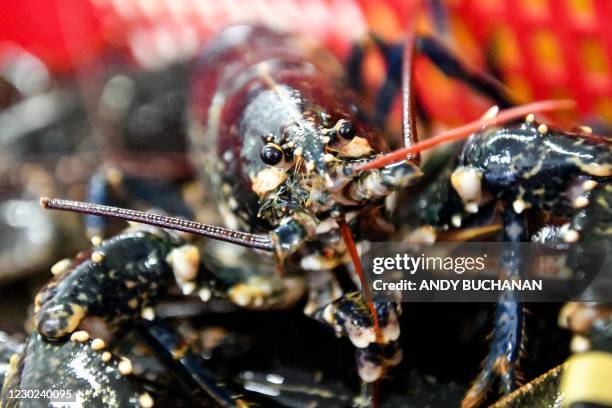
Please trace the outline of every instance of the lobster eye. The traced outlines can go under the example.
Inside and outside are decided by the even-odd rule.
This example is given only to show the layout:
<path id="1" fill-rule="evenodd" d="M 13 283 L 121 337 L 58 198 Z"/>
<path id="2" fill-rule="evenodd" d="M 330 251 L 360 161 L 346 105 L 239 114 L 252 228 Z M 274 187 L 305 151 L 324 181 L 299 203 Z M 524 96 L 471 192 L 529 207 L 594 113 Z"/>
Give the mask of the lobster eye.
<path id="1" fill-rule="evenodd" d="M 337 132 L 340 137 L 346 140 L 350 140 L 354 138 L 356 134 L 356 129 L 353 124 L 349 121 L 343 121 L 343 122 L 338 129 Z"/>
<path id="2" fill-rule="evenodd" d="M 268 165 L 273 166 L 281 162 L 283 158 L 283 153 L 282 149 L 278 145 L 271 143 L 266 143 L 262 148 L 260 152 L 260 156 L 263 162 Z"/>

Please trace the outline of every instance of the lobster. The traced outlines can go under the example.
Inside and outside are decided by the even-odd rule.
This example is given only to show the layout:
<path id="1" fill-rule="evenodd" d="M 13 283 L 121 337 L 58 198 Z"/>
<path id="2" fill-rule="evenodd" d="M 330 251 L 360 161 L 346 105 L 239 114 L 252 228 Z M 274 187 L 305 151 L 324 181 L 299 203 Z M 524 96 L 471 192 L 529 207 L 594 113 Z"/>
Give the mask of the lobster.
<path id="1" fill-rule="evenodd" d="M 367 384 L 375 384 L 401 359 L 398 303 L 374 303 L 365 286 L 354 235 L 363 241 L 375 236 L 395 239 L 400 226 L 390 231 L 376 225 L 393 211 L 384 204 L 419 182 L 423 174 L 413 160 L 421 151 L 472 135 L 455 160 L 449 160 L 450 173 L 434 210 L 435 220 L 423 219 L 416 221 L 435 232 L 459 226 L 485 203 L 497 203 L 503 214 L 503 240 L 516 243 L 533 235 L 522 215 L 526 208 L 566 217 L 569 212 L 576 214 L 569 225 L 557 229 L 566 242 L 589 236 L 610 217 L 603 203 L 609 201 L 610 149 L 607 141 L 552 129 L 536 123 L 533 114 L 569 107 L 565 102 L 543 102 L 491 113 L 472 124 L 420 142 L 416 137 L 416 124 L 411 114 L 411 63 L 416 41 L 410 37 L 400 49 L 403 56 L 402 79 L 391 84 L 391 94 L 402 88 L 405 111 L 403 148 L 391 153 L 381 134 L 367 124 L 355 95 L 341 86 L 342 68 L 336 61 L 299 40 L 255 25 L 229 28 L 211 43 L 193 70 L 190 133 L 193 161 L 213 192 L 225 227 L 109 206 L 43 198 L 44 207 L 119 218 L 213 238 L 205 252 L 180 233 L 139 225 L 109 240 L 93 237 L 94 249 L 53 267 L 56 278 L 45 286 L 36 298 L 36 331 L 28 342 L 24 359 L 14 361 L 2 394 L 3 401 L 12 387 L 37 384 L 40 380 L 28 363 L 47 351 L 75 348 L 63 339 L 82 344 L 76 348 L 113 365 L 122 376 L 131 375 L 131 363 L 107 354 L 104 335 L 137 319 L 139 328 L 183 366 L 205 391 L 223 406 L 244 406 L 247 400 L 220 387 L 193 354 L 178 347 L 176 338 L 156 318 L 151 306 L 176 282 L 184 294 L 197 293 L 204 302 L 221 295 L 242 307 L 256 309 L 286 308 L 308 294 L 305 313 L 333 329 L 338 336 L 347 336 L 357 350 L 358 375 Z M 515 388 L 517 380 L 514 372 L 522 342 L 522 307 L 510 292 L 499 303 L 490 354 L 485 361 L 482 372 L 464 400 L 466 406 L 478 404 L 497 374 L 507 394 Z M 496 98 L 502 106 L 509 103 L 493 82 L 481 77 L 471 84 Z M 568 207 L 566 198 L 555 197 L 578 177 L 583 188 Z M 123 404 L 152 406 L 151 395 L 140 391 L 128 394 Z M 450 58 L 443 49 L 425 39 L 417 43 L 428 56 Z M 228 285 L 215 276 L 215 269 L 234 269 L 237 277 Z M 506 255 L 504 268 L 512 273 L 520 273 L 511 253 Z M 339 286 L 350 260 L 354 276 L 349 273 L 348 290 Z M 496 129 L 487 128 L 527 116 L 524 123 Z M 447 72 L 463 80 L 465 70 L 456 67 Z M 106 401 L 106 395 L 88 393 L 91 402 Z M 528 179 L 530 189 L 521 190 L 515 181 Z M 508 159 L 517 171 L 505 172 L 508 162 L 499 159 Z M 376 386 L 369 400 L 377 404 Z M 45 343 L 45 337 L 61 343 Z M 546 184 L 554 173 L 553 185 Z M 354 281 L 361 281 L 361 293 Z M 610 238 L 605 229 L 601 238 Z"/>

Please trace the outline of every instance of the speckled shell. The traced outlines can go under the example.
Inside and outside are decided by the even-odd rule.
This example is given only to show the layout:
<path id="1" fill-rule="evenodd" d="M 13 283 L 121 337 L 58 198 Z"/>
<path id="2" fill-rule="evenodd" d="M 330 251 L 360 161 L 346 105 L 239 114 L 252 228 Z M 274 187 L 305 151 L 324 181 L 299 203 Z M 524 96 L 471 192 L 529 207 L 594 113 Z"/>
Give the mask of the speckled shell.
<path id="1" fill-rule="evenodd" d="M 195 165 L 211 182 L 223 214 L 229 226 L 256 231 L 265 231 L 271 228 L 270 220 L 258 218 L 258 198 L 252 189 L 252 175 L 264 167 L 259 156 L 263 136 L 271 136 L 275 142 L 280 139 L 283 127 L 297 121 L 304 121 L 307 116 L 318 121 L 320 112 L 324 111 L 329 114 L 333 123 L 342 118 L 352 120 L 360 136 L 366 139 L 375 151 L 387 151 L 384 141 L 356 119 L 356 98 L 343 83 L 341 65 L 325 52 L 300 38 L 278 33 L 262 27 L 238 26 L 226 30 L 213 40 L 193 68 L 191 96 L 191 129 L 190 134 Z M 313 156 L 312 161 L 321 159 Z"/>
<path id="2" fill-rule="evenodd" d="M 28 340 L 23 356 L 13 359 L 0 398 L 0 405 L 4 407 L 29 407 L 48 406 L 49 401 L 45 399 L 20 399 L 10 398 L 10 390 L 62 390 L 66 396 L 69 391 L 77 406 L 88 407 L 140 407 L 139 396 L 145 391 L 128 376 L 123 375 L 117 370 L 117 360 L 103 362 L 102 353 L 93 351 L 89 342 L 82 342 L 65 341 L 60 343 L 47 341 L 37 333 L 33 333 Z"/>
<path id="3" fill-rule="evenodd" d="M 612 170 L 612 150 L 609 144 L 587 138 L 560 132 L 553 129 L 542 135 L 538 130 L 537 124 L 523 123 L 524 124 L 499 129 L 493 128 L 476 135 L 467 143 L 459 160 L 459 165 L 469 165 L 483 172 L 483 189 L 507 202 L 520 198 L 534 207 L 546 211 L 553 211 L 559 214 L 572 214 L 574 210 L 566 195 L 566 191 L 579 176 L 589 177 L 602 182 L 609 180 Z"/>

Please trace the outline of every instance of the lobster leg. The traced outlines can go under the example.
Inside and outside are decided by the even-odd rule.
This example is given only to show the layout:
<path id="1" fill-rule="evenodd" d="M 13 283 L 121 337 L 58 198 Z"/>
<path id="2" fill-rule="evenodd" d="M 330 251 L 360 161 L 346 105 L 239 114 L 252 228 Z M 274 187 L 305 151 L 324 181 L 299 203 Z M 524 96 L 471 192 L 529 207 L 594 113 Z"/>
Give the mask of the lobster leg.
<path id="1" fill-rule="evenodd" d="M 363 44 L 359 42 L 353 44 L 345 62 L 348 84 L 354 89 L 361 92 L 364 88 L 362 70 L 365 54 L 365 49 Z"/>
<path id="2" fill-rule="evenodd" d="M 306 371 L 299 367 L 291 366 L 280 370 L 272 374 L 266 371 L 245 371 L 240 374 L 240 380 L 246 389 L 268 400 L 287 407 L 316 407 L 343 408 L 348 406 L 357 407 L 364 407 L 364 402 L 358 395 L 341 382 L 330 382 L 317 371 L 313 372 Z M 282 382 L 278 380 L 282 378 Z"/>
<path id="3" fill-rule="evenodd" d="M 497 376 L 499 378 L 501 390 L 504 394 L 508 394 L 515 389 L 517 381 L 517 365 L 524 338 L 524 314 L 523 305 L 517 301 L 516 293 L 512 291 L 504 291 L 500 296 L 496 308 L 494 325 L 489 352 L 483 363 L 482 370 L 468 391 L 462 403 L 462 407 L 471 407 L 476 406 L 482 401 Z M 511 207 L 504 210 L 504 224 L 503 237 L 504 245 L 501 256 L 502 277 L 508 279 L 519 279 L 525 261 L 524 256 L 521 252 L 519 243 L 526 241 L 528 237 L 526 224 L 523 216 L 516 213 Z"/>
<path id="4" fill-rule="evenodd" d="M 206 302 L 213 296 L 227 300 L 233 304 L 251 310 L 273 310 L 286 308 L 296 303 L 303 298 L 305 290 L 304 280 L 302 276 L 290 274 L 283 276 L 269 273 L 276 267 L 271 258 L 267 259 L 251 251 L 245 251 L 223 243 L 219 245 L 209 245 L 207 253 L 203 255 L 206 266 L 205 271 L 207 276 L 201 273 L 192 291 L 197 292 L 200 298 Z M 227 265 L 221 260 L 234 250 L 232 258 L 241 260 L 240 265 Z"/>
<path id="5" fill-rule="evenodd" d="M 426 2 L 426 6 L 433 22 L 436 32 L 445 37 L 449 35 L 449 26 L 450 24 L 449 13 L 443 1 L 439 0 L 430 0 Z"/>
<path id="6" fill-rule="evenodd" d="M 411 68 L 407 68 L 403 61 L 405 55 L 410 55 L 409 51 L 404 50 L 406 44 L 410 47 L 414 46 L 416 52 L 424 55 L 439 69 L 448 76 L 466 84 L 475 91 L 492 99 L 501 108 L 511 107 L 513 104 L 504 87 L 498 81 L 486 74 L 471 69 L 466 66 L 439 40 L 431 36 L 415 36 L 413 45 L 409 35 L 407 43 L 392 44 L 372 35 L 373 41 L 383 56 L 387 70 L 384 81 L 377 93 L 373 120 L 376 125 L 383 128 L 392 107 L 393 100 L 403 85 L 403 79 L 406 75 L 410 75 Z M 357 90 L 363 89 L 363 82 L 361 68 L 364 58 L 364 46 L 360 44 L 355 44 L 347 61 L 347 69 L 349 77 L 349 83 Z"/>
<path id="7" fill-rule="evenodd" d="M 495 79 L 484 73 L 471 69 L 463 64 L 458 57 L 439 40 L 431 36 L 417 36 L 416 41 L 416 48 L 417 52 L 424 54 L 432 63 L 448 76 L 466 84 L 475 91 L 484 95 L 492 99 L 501 108 L 507 108 L 513 105 L 512 101 L 509 97 L 503 85 Z"/>
<path id="8" fill-rule="evenodd" d="M 378 335 L 370 307 L 362 294 L 358 292 L 355 283 L 349 276 L 345 276 L 348 271 L 344 266 L 333 271 L 321 270 L 313 270 L 308 272 L 309 299 L 304 309 L 304 313 L 332 329 L 338 337 L 347 336 L 356 349 L 356 358 L 358 373 L 366 385 L 378 380 L 383 376 L 386 368 L 397 365 L 402 360 L 402 354 L 398 340 L 400 332 L 399 323 L 400 305 L 395 303 L 374 303 L 373 307 L 380 330 L 380 336 Z"/>
<path id="9" fill-rule="evenodd" d="M 237 390 L 233 390 L 228 384 L 221 384 L 207 367 L 203 359 L 189 350 L 176 332 L 158 319 L 150 321 L 143 321 L 140 325 L 138 331 L 147 343 L 155 350 L 169 370 L 179 379 L 188 390 L 201 389 L 216 402 L 219 407 L 241 407 L 250 405 Z"/>
<path id="10" fill-rule="evenodd" d="M 383 82 L 376 94 L 372 122 L 381 129 L 385 128 L 386 120 L 391 110 L 394 99 L 402 84 L 403 71 L 402 64 L 404 49 L 403 44 L 396 45 L 388 44 L 378 37 L 372 34 L 371 38 L 382 54 L 386 67 L 386 74 Z M 347 58 L 346 66 L 348 81 L 352 88 L 358 91 L 363 91 L 364 87 L 362 70 L 368 41 L 354 44 Z"/>
<path id="11" fill-rule="evenodd" d="M 398 304 L 389 302 L 383 303 L 375 303 L 375 309 L 380 328 L 381 338 L 377 338 L 370 310 L 360 292 L 349 292 L 325 306 L 315 311 L 312 316 L 317 320 L 333 329 L 338 336 L 347 336 L 356 348 L 357 367 L 359 374 L 363 381 L 367 383 L 372 383 L 382 378 L 387 368 L 398 364 L 402 358 L 402 354 L 398 340 L 400 334 L 399 319 L 400 308 Z"/>
<path id="12" fill-rule="evenodd" d="M 88 332 L 80 331 L 72 335 L 70 339 L 50 342 L 36 332 L 31 335 L 22 352 L 10 343 L 2 352 L 7 353 L 9 346 L 15 353 L 7 362 L 7 380 L 0 394 L 0 402 L 8 407 L 21 406 L 11 395 L 21 390 L 34 389 L 63 390 L 56 397 L 77 400 L 87 406 L 117 406 L 134 407 L 151 406 L 150 402 L 166 398 L 163 388 L 157 388 L 155 383 L 136 373 L 132 368 L 142 364 L 141 356 L 132 354 L 118 356 L 112 345 L 108 348 L 102 338 L 91 338 Z M 207 399 L 213 398 L 220 406 L 233 407 L 246 402 L 226 384 L 220 385 L 205 365 L 204 360 L 184 348 L 182 343 L 174 331 L 157 320 L 150 322 L 144 321 L 136 327 L 138 332 L 156 352 L 155 358 L 161 360 L 185 387 L 184 401 Z M 88 381 L 95 378 L 95 386 Z M 207 393 L 200 396 L 197 391 Z"/>

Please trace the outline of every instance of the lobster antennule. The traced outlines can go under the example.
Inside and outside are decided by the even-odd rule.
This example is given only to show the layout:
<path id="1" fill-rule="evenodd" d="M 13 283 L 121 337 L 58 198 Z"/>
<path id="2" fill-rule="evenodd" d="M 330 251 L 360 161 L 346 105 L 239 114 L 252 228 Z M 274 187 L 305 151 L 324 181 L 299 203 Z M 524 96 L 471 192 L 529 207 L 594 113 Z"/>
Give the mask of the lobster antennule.
<path id="1" fill-rule="evenodd" d="M 493 117 L 485 117 L 448 131 L 443 132 L 429 139 L 404 148 L 399 149 L 379 157 L 355 168 L 356 172 L 384 167 L 389 164 L 404 160 L 408 155 L 412 155 L 437 146 L 443 143 L 461 140 L 467 138 L 473 133 L 487 126 L 492 126 L 496 125 L 525 116 L 531 113 L 538 113 L 563 110 L 569 110 L 575 108 L 575 102 L 572 100 L 545 100 L 515 107 L 500 111 Z"/>
<path id="2" fill-rule="evenodd" d="M 42 197 L 39 202 L 43 208 L 59 210 L 113 218 L 136 222 L 195 234 L 251 248 L 273 251 L 272 241 L 266 236 L 233 230 L 226 228 L 163 215 L 116 207 L 108 206 L 85 202 L 61 199 Z"/>

